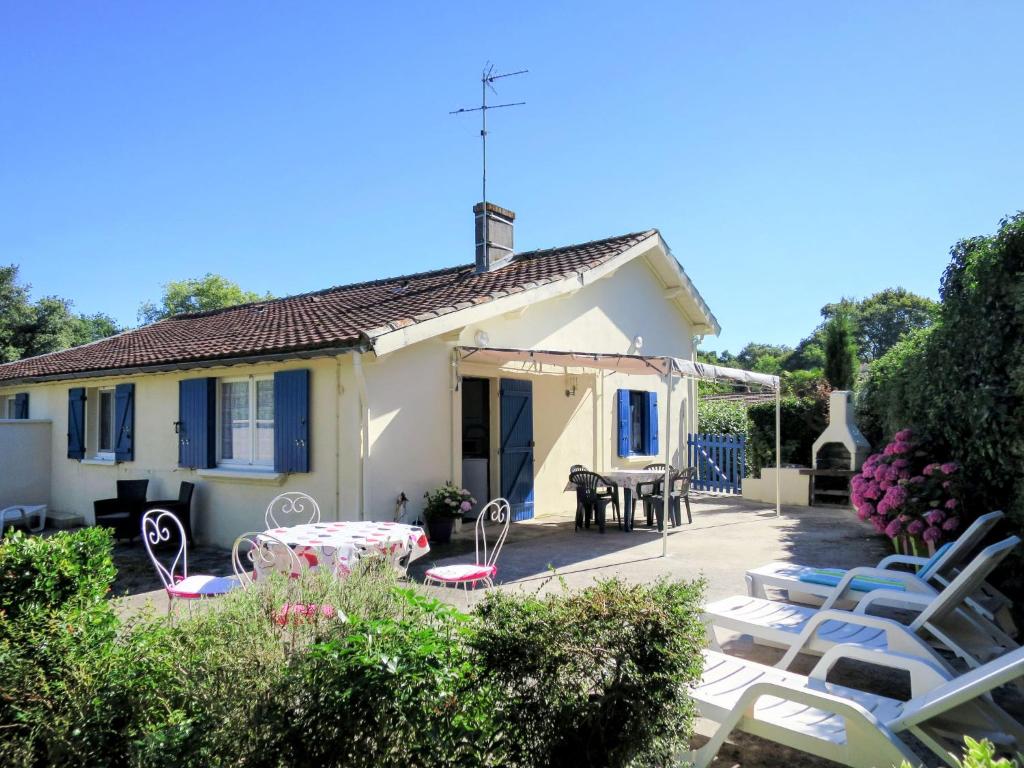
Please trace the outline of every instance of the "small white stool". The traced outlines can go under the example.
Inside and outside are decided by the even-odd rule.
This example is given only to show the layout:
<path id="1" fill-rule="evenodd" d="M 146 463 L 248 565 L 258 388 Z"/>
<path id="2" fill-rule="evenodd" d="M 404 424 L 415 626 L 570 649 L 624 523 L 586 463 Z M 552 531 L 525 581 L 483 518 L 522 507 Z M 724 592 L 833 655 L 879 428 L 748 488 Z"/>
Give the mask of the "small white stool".
<path id="1" fill-rule="evenodd" d="M 27 522 L 33 516 L 38 517 L 38 526 L 28 528 L 32 532 L 37 532 L 41 531 L 45 528 L 47 505 L 13 505 L 0 510 L 0 536 L 2 536 L 4 523 L 12 523 L 19 520 Z"/>

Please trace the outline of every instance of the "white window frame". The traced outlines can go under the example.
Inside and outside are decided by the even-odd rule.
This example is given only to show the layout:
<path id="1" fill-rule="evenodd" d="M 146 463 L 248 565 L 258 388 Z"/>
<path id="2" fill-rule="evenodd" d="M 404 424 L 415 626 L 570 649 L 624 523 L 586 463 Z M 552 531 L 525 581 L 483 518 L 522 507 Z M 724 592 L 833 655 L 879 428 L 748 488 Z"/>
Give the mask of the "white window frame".
<path id="1" fill-rule="evenodd" d="M 257 382 L 274 380 L 273 374 L 217 378 L 216 392 L 216 429 L 217 463 L 219 467 L 257 471 L 273 471 L 274 467 L 273 455 L 267 460 L 256 461 L 258 435 L 257 418 Z M 249 436 L 249 451 L 247 459 L 227 458 L 222 457 L 223 422 L 222 384 L 246 382 L 248 384 Z M 270 421 L 272 431 L 275 426 L 273 416 Z"/>
<path id="2" fill-rule="evenodd" d="M 107 461 L 115 461 L 117 440 L 116 429 L 116 391 L 114 387 L 100 387 L 95 390 L 95 408 L 88 408 L 89 396 L 86 400 L 87 410 L 86 416 L 87 420 L 91 417 L 95 420 L 95 439 L 96 451 L 94 455 L 95 459 Z M 101 425 L 100 421 L 102 413 L 102 398 L 108 392 L 110 396 L 110 433 L 111 445 L 107 450 L 100 447 Z"/>
<path id="3" fill-rule="evenodd" d="M 16 395 L 12 395 L 10 396 L 4 396 L 3 401 L 4 403 L 3 414 L 0 418 L 7 419 L 16 419 Z"/>

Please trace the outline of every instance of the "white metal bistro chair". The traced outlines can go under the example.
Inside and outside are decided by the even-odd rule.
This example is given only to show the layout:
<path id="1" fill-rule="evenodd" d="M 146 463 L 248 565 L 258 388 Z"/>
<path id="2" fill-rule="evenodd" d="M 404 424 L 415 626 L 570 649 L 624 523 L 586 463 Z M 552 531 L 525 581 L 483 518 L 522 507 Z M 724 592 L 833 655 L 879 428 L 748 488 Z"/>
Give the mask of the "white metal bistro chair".
<path id="1" fill-rule="evenodd" d="M 949 584 L 938 591 L 908 574 L 903 574 L 905 592 L 882 588 L 871 591 L 860 597 L 853 612 L 832 608 L 836 601 L 849 595 L 851 584 L 859 575 L 859 569 L 848 570 L 820 610 L 743 595 L 725 598 L 707 606 L 704 613 L 712 648 L 718 650 L 717 628 L 753 636 L 754 642 L 788 649 L 777 667 L 787 669 L 800 652 L 821 655 L 838 643 L 856 643 L 873 649 L 922 655 L 893 632 L 891 625 L 904 626 L 915 636 L 935 646 L 952 652 L 973 667 L 1020 646 L 988 619 L 972 610 L 967 600 L 1021 540 L 1013 536 L 985 548 Z M 868 611 L 878 607 L 892 607 L 911 612 L 913 616 L 905 625 L 876 615 L 868 615 Z M 893 642 L 903 642 L 903 647 L 894 647 Z"/>
<path id="2" fill-rule="evenodd" d="M 238 586 L 238 581 L 231 577 L 188 574 L 187 541 L 183 525 L 173 513 L 167 510 L 153 509 L 143 515 L 141 523 L 142 537 L 149 556 L 167 593 L 169 615 L 173 618 L 174 603 L 176 599 L 190 601 L 225 594 Z M 161 545 L 168 545 L 175 554 L 168 564 L 163 563 L 154 549 Z M 177 535 L 177 549 L 174 551 L 174 539 Z"/>
<path id="3" fill-rule="evenodd" d="M 232 548 L 232 564 L 235 575 L 243 589 L 247 589 L 258 579 L 273 573 L 281 573 L 293 577 L 299 577 L 302 569 L 301 563 L 294 550 L 281 540 L 269 534 L 258 532 L 247 532 L 236 538 Z"/>
<path id="4" fill-rule="evenodd" d="M 472 563 L 438 566 L 425 571 L 424 584 L 451 585 L 457 589 L 460 585 L 467 592 L 471 585 L 474 590 L 481 583 L 486 589 L 494 586 L 493 579 L 497 572 L 496 563 L 509 531 L 511 511 L 509 502 L 501 497 L 488 503 L 481 511 L 475 522 L 475 561 Z M 489 520 L 501 528 L 489 551 L 487 537 L 487 524 Z"/>
<path id="5" fill-rule="evenodd" d="M 922 763 L 905 738 L 912 735 L 948 765 L 956 765 L 965 735 L 989 739 L 1012 754 L 1024 747 L 1024 727 L 993 702 L 989 692 L 1024 676 L 1024 648 L 1014 651 L 958 676 L 929 661 L 842 643 L 830 649 L 807 677 L 712 651 L 705 651 L 703 678 L 690 693 L 702 717 L 719 724 L 708 743 L 686 758 L 699 768 L 709 765 L 732 730 L 738 730 L 855 768 L 898 765 L 905 760 L 914 766 Z M 854 660 L 910 674 L 911 698 L 906 702 L 826 682 L 830 670 L 842 659 Z"/>
<path id="6" fill-rule="evenodd" d="M 267 507 L 265 515 L 265 523 L 268 529 L 288 527 L 303 524 L 320 523 L 321 515 L 319 506 L 313 497 L 303 492 L 295 491 L 283 493 L 273 499 Z"/>

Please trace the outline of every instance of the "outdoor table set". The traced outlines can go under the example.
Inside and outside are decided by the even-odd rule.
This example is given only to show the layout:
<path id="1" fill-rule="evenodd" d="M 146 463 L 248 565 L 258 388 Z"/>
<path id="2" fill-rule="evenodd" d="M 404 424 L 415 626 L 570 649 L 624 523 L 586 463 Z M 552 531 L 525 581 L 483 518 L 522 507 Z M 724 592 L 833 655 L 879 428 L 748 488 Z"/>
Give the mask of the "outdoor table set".
<path id="1" fill-rule="evenodd" d="M 346 578 L 361 560 L 380 557 L 404 575 L 410 563 L 426 554 L 430 548 L 423 528 L 390 521 L 347 521 L 321 522 L 319 505 L 310 495 L 299 492 L 287 492 L 272 500 L 265 513 L 266 530 L 243 533 L 235 540 L 231 555 L 234 577 L 188 574 L 187 538 L 181 519 L 170 510 L 154 509 L 147 511 L 142 518 L 143 541 L 167 593 L 171 616 L 175 599 L 192 600 L 222 595 L 237 588 L 248 588 L 255 580 L 266 579 L 272 572 L 297 577 L 305 570 L 323 569 L 340 578 Z M 177 555 L 167 564 L 158 555 L 158 550 L 175 551 Z"/>
<path id="2" fill-rule="evenodd" d="M 657 468 L 653 467 L 641 469 L 614 469 L 601 472 L 598 476 L 599 485 L 606 490 L 598 495 L 610 501 L 614 508 L 618 509 L 617 491 L 622 489 L 623 501 L 621 527 L 626 533 L 634 529 L 634 516 L 636 501 L 644 495 L 644 485 L 648 494 L 665 481 L 665 467 Z M 585 475 L 596 475 L 576 464 L 570 471 L 570 479 L 564 488 L 564 492 L 577 492 L 581 486 L 571 478 L 578 470 Z M 673 489 L 671 503 L 673 524 L 679 525 L 678 515 L 675 511 L 677 493 L 674 485 L 682 477 L 682 473 L 672 469 L 673 481 Z M 651 512 L 647 510 L 647 525 L 652 525 Z M 659 527 L 662 523 L 663 512 L 658 511 Z M 682 495 L 686 496 L 688 492 L 688 481 Z M 598 523 L 603 532 L 603 520 Z M 689 501 L 687 500 L 687 513 L 689 516 Z M 661 504 L 660 496 L 657 504 Z"/>

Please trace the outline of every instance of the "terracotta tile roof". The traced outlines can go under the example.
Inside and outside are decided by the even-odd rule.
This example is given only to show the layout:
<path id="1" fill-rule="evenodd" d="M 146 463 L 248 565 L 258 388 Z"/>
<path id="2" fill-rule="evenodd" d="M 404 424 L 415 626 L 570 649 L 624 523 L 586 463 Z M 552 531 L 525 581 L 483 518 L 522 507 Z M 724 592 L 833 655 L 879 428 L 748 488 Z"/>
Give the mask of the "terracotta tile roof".
<path id="1" fill-rule="evenodd" d="M 476 274 L 471 264 L 401 277 L 335 287 L 312 293 L 244 305 L 210 312 L 180 315 L 78 347 L 0 365 L 0 381 L 67 376 L 77 374 L 262 356 L 352 346 L 390 331 L 546 284 L 593 268 L 622 253 L 656 232 L 651 230 L 571 246 L 521 253 L 508 265 L 493 272 Z"/>

